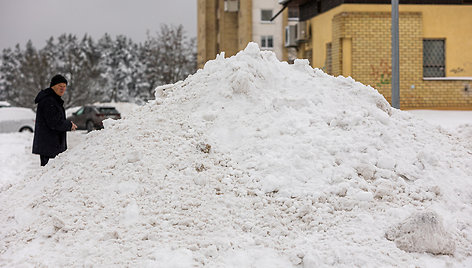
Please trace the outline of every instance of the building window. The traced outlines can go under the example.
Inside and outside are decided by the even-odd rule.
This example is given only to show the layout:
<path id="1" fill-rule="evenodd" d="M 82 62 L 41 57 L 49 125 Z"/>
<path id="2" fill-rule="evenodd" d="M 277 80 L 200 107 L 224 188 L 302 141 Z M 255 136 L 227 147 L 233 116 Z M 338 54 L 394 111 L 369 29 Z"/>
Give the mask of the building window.
<path id="1" fill-rule="evenodd" d="M 272 10 L 262 9 L 261 12 L 261 22 L 271 22 L 270 20 L 272 17 Z"/>
<path id="2" fill-rule="evenodd" d="M 331 74 L 332 76 L 332 43 L 327 43 L 326 46 L 326 53 L 325 66 L 325 70 L 324 70 L 327 74 Z"/>
<path id="3" fill-rule="evenodd" d="M 445 77 L 445 39 L 423 39 L 423 77 Z"/>
<path id="4" fill-rule="evenodd" d="M 293 21 L 298 21 L 299 17 L 299 11 L 298 7 L 288 7 L 288 20 Z"/>
<path id="5" fill-rule="evenodd" d="M 261 36 L 261 48 L 264 49 L 272 49 L 273 47 L 273 36 Z"/>

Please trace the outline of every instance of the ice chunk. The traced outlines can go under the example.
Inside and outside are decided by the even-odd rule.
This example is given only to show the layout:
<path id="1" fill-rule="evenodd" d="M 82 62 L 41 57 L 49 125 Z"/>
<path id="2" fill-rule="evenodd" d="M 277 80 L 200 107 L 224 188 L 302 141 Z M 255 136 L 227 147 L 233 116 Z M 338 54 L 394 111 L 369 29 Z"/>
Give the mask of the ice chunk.
<path id="1" fill-rule="evenodd" d="M 408 252 L 414 252 L 438 254 L 453 254 L 455 250 L 455 244 L 451 236 L 446 230 L 443 225 L 441 217 L 433 211 L 427 211 L 425 212 L 418 212 L 413 214 L 404 221 L 390 228 L 386 233 L 386 238 L 389 240 L 394 241 L 397 247 Z"/>

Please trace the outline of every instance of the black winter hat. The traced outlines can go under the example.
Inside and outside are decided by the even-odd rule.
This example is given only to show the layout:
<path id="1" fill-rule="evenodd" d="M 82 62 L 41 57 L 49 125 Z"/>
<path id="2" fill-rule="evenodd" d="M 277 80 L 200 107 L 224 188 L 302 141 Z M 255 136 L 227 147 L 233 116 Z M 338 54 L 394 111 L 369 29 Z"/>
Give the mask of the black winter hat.
<path id="1" fill-rule="evenodd" d="M 61 83 L 65 83 L 67 85 L 68 81 L 67 83 L 67 80 L 61 75 L 58 74 L 56 75 L 51 79 L 50 86 L 51 87 L 57 84 Z"/>

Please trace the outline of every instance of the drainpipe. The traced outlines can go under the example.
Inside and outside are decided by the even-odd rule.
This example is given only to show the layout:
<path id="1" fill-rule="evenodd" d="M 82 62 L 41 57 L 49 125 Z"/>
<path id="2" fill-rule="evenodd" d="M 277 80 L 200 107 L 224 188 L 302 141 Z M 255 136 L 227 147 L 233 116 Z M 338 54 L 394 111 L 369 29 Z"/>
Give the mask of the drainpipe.
<path id="1" fill-rule="evenodd" d="M 392 90 L 392 94 L 391 103 L 394 108 L 400 109 L 399 80 L 399 10 L 398 8 L 399 0 L 391 0 L 392 9 L 391 16 L 391 22 L 392 26 L 391 30 L 392 40 L 392 84 L 391 82 Z"/>

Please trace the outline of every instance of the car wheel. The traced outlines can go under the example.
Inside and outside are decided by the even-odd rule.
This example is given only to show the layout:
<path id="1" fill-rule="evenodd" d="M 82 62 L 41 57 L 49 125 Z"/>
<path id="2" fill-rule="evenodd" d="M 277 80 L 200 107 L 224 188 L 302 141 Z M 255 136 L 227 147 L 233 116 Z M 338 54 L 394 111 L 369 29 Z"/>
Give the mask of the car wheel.
<path id="1" fill-rule="evenodd" d="M 33 132 L 33 130 L 29 127 L 23 127 L 18 131 L 21 132 Z"/>
<path id="2" fill-rule="evenodd" d="M 95 129 L 94 125 L 92 121 L 87 121 L 86 126 L 87 132 L 90 132 Z"/>

